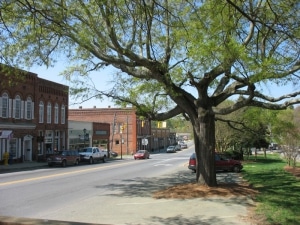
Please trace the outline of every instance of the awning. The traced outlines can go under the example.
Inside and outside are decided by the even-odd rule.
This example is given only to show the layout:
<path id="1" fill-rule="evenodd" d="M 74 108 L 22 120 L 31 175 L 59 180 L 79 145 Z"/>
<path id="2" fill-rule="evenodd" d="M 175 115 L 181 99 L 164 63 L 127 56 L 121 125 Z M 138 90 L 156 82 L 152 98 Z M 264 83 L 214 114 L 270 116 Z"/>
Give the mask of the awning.
<path id="1" fill-rule="evenodd" d="M 0 130 L 0 139 L 11 139 L 13 137 L 13 133 L 12 130 Z"/>

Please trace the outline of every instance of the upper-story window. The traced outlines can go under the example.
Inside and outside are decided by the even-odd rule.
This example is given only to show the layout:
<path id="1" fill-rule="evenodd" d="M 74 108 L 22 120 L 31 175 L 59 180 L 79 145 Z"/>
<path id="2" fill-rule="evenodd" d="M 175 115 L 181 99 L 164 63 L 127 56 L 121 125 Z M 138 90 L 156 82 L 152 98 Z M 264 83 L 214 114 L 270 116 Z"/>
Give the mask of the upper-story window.
<path id="1" fill-rule="evenodd" d="M 57 102 L 55 105 L 54 112 L 54 123 L 57 124 L 58 124 L 58 115 L 59 111 L 58 113 L 59 110 Z"/>
<path id="2" fill-rule="evenodd" d="M 39 107 L 39 123 L 44 123 L 44 103 L 41 101 L 40 100 Z"/>
<path id="3" fill-rule="evenodd" d="M 50 101 L 47 105 L 47 123 L 51 123 L 51 118 L 52 114 L 51 116 L 52 107 Z"/>
<path id="4" fill-rule="evenodd" d="M 21 117 L 21 99 L 19 95 L 17 95 L 13 101 L 13 118 L 18 119 L 22 118 Z"/>
<path id="5" fill-rule="evenodd" d="M 27 97 L 27 99 L 25 105 L 25 111 L 26 109 L 25 114 L 26 112 L 25 117 L 28 121 L 29 120 L 33 119 L 33 114 L 34 116 L 33 111 L 34 110 L 33 103 L 31 97 Z"/>
<path id="6" fill-rule="evenodd" d="M 8 118 L 9 116 L 9 98 L 7 93 L 3 93 L 1 98 L 0 99 L 0 116 L 4 118 Z"/>
<path id="7" fill-rule="evenodd" d="M 61 107 L 61 124 L 65 124 L 65 115 L 66 117 L 65 112 L 65 107 L 63 104 Z"/>

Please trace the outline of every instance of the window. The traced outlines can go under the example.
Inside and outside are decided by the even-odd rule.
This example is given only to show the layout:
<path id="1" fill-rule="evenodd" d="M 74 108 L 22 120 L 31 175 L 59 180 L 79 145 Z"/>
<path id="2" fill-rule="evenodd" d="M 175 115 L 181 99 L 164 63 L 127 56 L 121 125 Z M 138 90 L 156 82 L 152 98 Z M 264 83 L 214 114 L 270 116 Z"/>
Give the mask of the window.
<path id="1" fill-rule="evenodd" d="M 50 101 L 47 106 L 47 123 L 51 123 L 51 113 L 52 107 Z"/>
<path id="2" fill-rule="evenodd" d="M 65 107 L 63 104 L 61 107 L 61 124 L 65 124 Z"/>
<path id="3" fill-rule="evenodd" d="M 26 106 L 25 110 L 26 108 L 25 117 L 28 121 L 29 120 L 33 119 L 33 108 L 34 110 L 33 103 L 31 97 L 28 97 L 26 103 L 25 108 Z"/>
<path id="4" fill-rule="evenodd" d="M 54 118 L 54 123 L 57 124 L 58 124 L 58 112 L 59 114 L 58 109 L 58 105 L 56 102 L 55 106 L 55 110 L 54 115 L 55 113 Z"/>
<path id="5" fill-rule="evenodd" d="M 39 123 L 44 123 L 44 103 L 41 101 L 40 100 L 39 107 Z"/>
<path id="6" fill-rule="evenodd" d="M 2 96 L 0 104 L 0 108 L 1 112 L 0 113 L 1 113 L 3 118 L 8 118 L 9 108 L 9 99 L 7 93 L 4 93 Z"/>
<path id="7" fill-rule="evenodd" d="M 21 117 L 21 99 L 19 95 L 17 95 L 13 101 L 13 118 L 18 119 L 22 118 Z"/>

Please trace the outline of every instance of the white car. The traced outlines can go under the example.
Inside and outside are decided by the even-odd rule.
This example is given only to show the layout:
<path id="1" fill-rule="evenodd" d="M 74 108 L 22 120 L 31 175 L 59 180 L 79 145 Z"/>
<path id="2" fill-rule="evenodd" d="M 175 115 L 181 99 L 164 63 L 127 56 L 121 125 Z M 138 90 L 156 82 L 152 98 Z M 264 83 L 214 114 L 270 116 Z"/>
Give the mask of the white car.
<path id="1" fill-rule="evenodd" d="M 91 164 L 92 164 L 96 161 L 101 162 L 99 161 L 105 162 L 106 156 L 106 155 L 105 151 L 100 149 L 97 147 L 85 147 L 79 151 L 81 161 L 85 161 L 90 163 Z"/>

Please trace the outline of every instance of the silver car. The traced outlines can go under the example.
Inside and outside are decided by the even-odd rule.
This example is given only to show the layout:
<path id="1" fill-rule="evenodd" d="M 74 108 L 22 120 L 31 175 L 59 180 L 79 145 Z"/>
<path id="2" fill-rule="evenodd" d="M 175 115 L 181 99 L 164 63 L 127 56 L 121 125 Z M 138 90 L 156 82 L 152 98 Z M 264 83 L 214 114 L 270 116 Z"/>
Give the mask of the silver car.
<path id="1" fill-rule="evenodd" d="M 174 146 L 168 146 L 168 148 L 166 150 L 167 153 L 175 153 L 176 151 L 176 147 Z"/>

